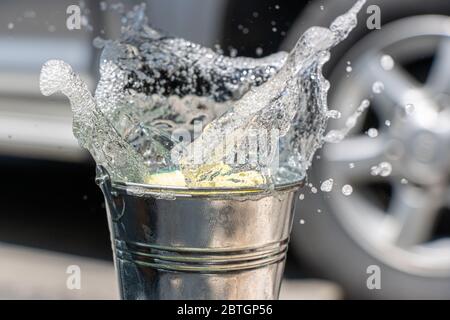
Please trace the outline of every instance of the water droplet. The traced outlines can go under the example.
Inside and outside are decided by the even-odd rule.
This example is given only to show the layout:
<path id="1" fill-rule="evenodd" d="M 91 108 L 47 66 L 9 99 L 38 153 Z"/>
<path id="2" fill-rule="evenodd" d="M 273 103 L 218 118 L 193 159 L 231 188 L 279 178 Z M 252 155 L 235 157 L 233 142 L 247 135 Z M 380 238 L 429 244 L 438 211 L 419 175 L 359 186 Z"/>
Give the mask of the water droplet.
<path id="1" fill-rule="evenodd" d="M 14 23 L 9 23 L 8 25 L 8 29 L 10 29 L 10 30 L 14 28 Z"/>
<path id="2" fill-rule="evenodd" d="M 393 70 L 395 63 L 393 59 L 390 55 L 383 55 L 380 60 L 380 63 L 383 69 L 387 71 Z"/>
<path id="3" fill-rule="evenodd" d="M 406 104 L 405 107 L 405 111 L 407 115 L 411 115 L 413 112 L 414 114 L 415 108 L 413 104 Z"/>
<path id="4" fill-rule="evenodd" d="M 353 163 L 349 163 L 349 168 L 351 169 L 355 168 L 355 164 Z"/>
<path id="5" fill-rule="evenodd" d="M 348 117 L 345 123 L 345 127 L 341 129 L 334 130 L 330 130 L 324 137 L 324 141 L 328 143 L 338 143 L 342 141 L 356 124 L 358 119 L 366 109 L 370 106 L 370 102 L 368 99 L 364 99 L 361 103 L 359 107 Z"/>
<path id="6" fill-rule="evenodd" d="M 323 211 L 321 209 L 317 209 L 317 213 L 321 213 Z"/>
<path id="7" fill-rule="evenodd" d="M 357 109 L 365 109 L 370 106 L 370 101 L 368 99 L 364 99 L 361 103 L 360 107 Z"/>
<path id="8" fill-rule="evenodd" d="M 299 200 L 304 200 L 305 199 L 305 195 L 304 194 L 300 194 L 299 196 Z"/>
<path id="9" fill-rule="evenodd" d="M 351 66 L 347 66 L 346 68 L 346 72 L 349 73 L 353 71 L 351 70 L 353 70 Z"/>
<path id="10" fill-rule="evenodd" d="M 230 48 L 230 56 L 232 57 L 236 57 L 238 54 L 238 50 L 234 48 Z"/>
<path id="11" fill-rule="evenodd" d="M 278 10 L 280 9 L 280 7 L 277 3 L 277 5 L 275 5 L 275 9 Z"/>
<path id="12" fill-rule="evenodd" d="M 391 122 L 390 120 L 386 120 L 385 123 L 385 124 L 388 128 L 389 126 L 390 128 Z"/>
<path id="13" fill-rule="evenodd" d="M 328 117 L 332 119 L 340 119 L 341 117 L 341 113 L 337 110 L 329 110 L 327 113 Z"/>
<path id="14" fill-rule="evenodd" d="M 211 138 L 204 143 L 199 138 L 191 146 L 193 151 L 197 147 L 202 147 L 202 160 L 207 163 L 214 157 L 215 162 L 223 160 L 229 154 L 216 154 L 223 144 L 224 132 L 236 135 L 243 139 L 250 133 L 239 130 L 249 127 L 260 127 L 266 129 L 267 120 L 273 115 L 279 127 L 288 131 L 290 123 L 298 110 L 299 100 L 317 105 L 317 111 L 311 112 L 305 109 L 305 114 L 313 120 L 304 129 L 312 146 L 300 151 L 301 162 L 297 165 L 306 171 L 312 156 L 303 157 L 304 153 L 311 156 L 319 146 L 327 123 L 326 110 L 326 91 L 328 84 L 321 75 L 321 65 L 301 76 L 301 80 L 312 84 L 305 98 L 297 88 L 298 81 L 289 81 L 298 78 L 297 69 L 305 67 L 311 62 L 323 63 L 331 46 L 344 39 L 356 24 L 356 14 L 364 1 L 359 1 L 354 9 L 347 14 L 336 19 L 327 30 L 321 28 L 313 32 L 315 39 L 309 39 L 310 33 L 306 33 L 299 43 L 298 50 L 294 50 L 291 54 L 293 65 L 288 64 L 288 68 L 281 68 L 287 55 L 277 56 L 276 63 L 269 62 L 270 67 L 259 68 L 260 72 L 256 74 L 256 79 L 261 79 L 257 84 L 269 81 L 266 85 L 250 90 L 236 101 L 231 112 L 227 112 L 219 122 L 215 122 L 202 132 L 202 138 Z M 181 89 L 177 87 L 170 93 L 171 87 L 167 81 L 177 80 L 176 75 L 181 74 L 180 82 L 186 81 L 187 94 L 195 92 L 198 84 L 207 81 L 205 87 L 211 84 L 211 92 L 205 92 L 205 99 L 215 98 L 216 92 L 220 92 L 220 98 L 227 99 L 228 95 L 240 94 L 254 83 L 247 83 L 250 76 L 245 76 L 241 69 L 254 69 L 253 64 L 259 65 L 261 61 L 239 60 L 235 62 L 227 57 L 216 57 L 215 52 L 180 39 L 158 37 L 158 32 L 146 27 L 142 37 L 138 30 L 130 30 L 133 34 L 125 35 L 127 42 L 123 43 L 119 40 L 121 49 L 126 48 L 126 58 L 121 60 L 120 71 L 133 76 L 133 87 L 150 87 L 150 92 L 165 98 L 165 94 L 177 97 Z M 110 125 L 102 115 L 96 112 L 97 104 L 84 87 L 77 84 L 81 82 L 70 70 L 63 68 L 55 76 L 62 73 L 61 80 L 69 79 L 71 84 L 61 84 L 59 91 L 66 93 L 77 103 L 73 104 L 73 110 L 83 116 L 82 111 L 88 110 L 89 114 L 84 117 L 81 122 L 85 128 L 75 128 L 83 146 L 92 147 L 91 153 L 98 157 L 98 161 L 116 169 L 114 173 L 118 178 L 141 183 L 147 177 L 150 164 L 161 164 L 160 158 L 165 156 L 170 147 L 163 146 L 164 152 L 148 158 L 144 145 L 138 152 L 128 144 L 122 143 L 119 133 L 114 130 L 109 134 Z M 131 118 L 139 119 L 141 111 L 137 107 L 144 103 L 144 97 L 133 97 L 133 105 L 129 114 Z M 213 76 L 216 70 L 220 74 L 231 75 L 231 85 L 216 83 Z M 151 61 L 151 74 L 147 75 L 142 67 L 148 67 L 148 64 L 139 65 L 139 70 L 136 70 L 136 63 L 142 55 Z M 102 84 L 103 97 L 112 92 L 110 82 Z M 48 85 L 54 77 L 43 72 L 43 84 Z M 197 70 L 190 69 L 191 61 L 199 61 L 200 58 L 202 63 Z M 250 26 L 239 25 L 237 30 L 248 34 Z M 172 119 L 171 101 L 166 108 L 169 112 L 163 116 Z M 137 22 L 143 22 L 142 18 L 143 12 L 136 12 Z M 191 164 L 191 153 L 184 158 L 186 164 Z M 266 73 L 276 76 L 274 80 L 264 78 Z M 129 163 L 117 165 L 121 160 L 131 158 Z M 134 24 L 133 15 L 129 14 L 125 18 Z M 222 85 L 226 86 L 226 97 L 222 95 Z M 170 57 L 174 55 L 183 59 L 172 61 Z M 311 187 L 311 193 L 317 193 L 317 188 Z M 167 165 L 172 166 L 172 159 L 167 159 Z M 118 90 L 129 84 L 126 80 Z M 141 47 L 140 38 L 146 38 L 144 43 Z M 51 67 L 59 67 L 59 65 L 48 65 L 46 71 Z M 277 112 L 283 114 L 283 118 L 277 118 Z M 45 92 L 56 89 L 50 86 Z M 274 103 L 272 97 L 276 97 L 278 103 Z M 108 101 L 103 101 L 106 107 L 109 107 Z M 278 31 L 284 28 L 277 24 Z M 95 135 L 88 135 L 88 132 L 95 132 Z M 254 110 L 257 104 L 261 109 Z M 193 165 L 189 170 L 198 168 Z M 217 50 L 218 54 L 222 54 L 222 50 Z M 166 166 L 165 157 L 162 165 Z M 223 173 L 219 167 L 218 174 Z M 89 22 L 85 18 L 84 25 Z M 278 83 L 276 79 L 284 79 Z M 122 114 L 128 113 L 127 108 Z M 208 59 L 208 54 L 214 57 Z M 112 63 L 117 62 L 112 57 Z M 355 118 L 350 123 L 356 123 Z M 316 92 L 323 93 L 317 96 Z M 132 78 L 122 77 L 127 80 Z M 243 82 L 242 87 L 238 82 Z"/>
<path id="15" fill-rule="evenodd" d="M 320 5 L 320 10 L 324 11 L 322 10 L 324 10 L 324 6 L 322 5 Z"/>
<path id="16" fill-rule="evenodd" d="M 372 91 L 377 94 L 380 94 L 384 89 L 384 84 L 382 82 L 378 81 L 376 81 L 372 86 Z"/>
<path id="17" fill-rule="evenodd" d="M 320 186 L 321 191 L 326 192 L 331 192 L 333 187 L 334 181 L 334 180 L 330 178 L 322 182 L 321 187 Z"/>
<path id="18" fill-rule="evenodd" d="M 273 27 L 272 30 L 272 32 L 277 32 L 277 28 L 275 27 Z"/>
<path id="19" fill-rule="evenodd" d="M 368 128 L 367 134 L 370 138 L 374 138 L 378 136 L 378 130 L 375 128 L 370 128 L 369 130 Z"/>
<path id="20" fill-rule="evenodd" d="M 347 184 L 342 187 L 342 193 L 346 196 L 348 196 L 352 194 L 353 192 L 353 187 L 351 185 Z"/>
<path id="21" fill-rule="evenodd" d="M 402 182 L 400 183 L 405 185 L 408 184 L 408 180 L 406 178 L 402 178 L 400 182 Z"/>
<path id="22" fill-rule="evenodd" d="M 255 51 L 257 56 L 261 56 L 263 53 L 263 49 L 261 47 L 257 47 Z"/>
<path id="23" fill-rule="evenodd" d="M 389 176 L 392 172 L 392 165 L 388 162 L 381 162 L 381 163 L 375 166 L 371 167 L 371 175 L 376 176 L 380 176 L 385 177 Z"/>
<path id="24" fill-rule="evenodd" d="M 305 220 L 304 219 L 300 219 L 299 223 L 303 225 L 304 223 L 305 225 Z"/>

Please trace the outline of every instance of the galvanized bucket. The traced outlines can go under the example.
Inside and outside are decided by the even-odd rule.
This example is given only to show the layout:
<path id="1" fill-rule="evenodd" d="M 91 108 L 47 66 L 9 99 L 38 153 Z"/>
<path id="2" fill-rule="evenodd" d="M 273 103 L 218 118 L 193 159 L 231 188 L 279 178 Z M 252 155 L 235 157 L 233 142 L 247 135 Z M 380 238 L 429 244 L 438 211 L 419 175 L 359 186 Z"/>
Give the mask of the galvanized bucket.
<path id="1" fill-rule="evenodd" d="M 192 189 L 172 187 L 168 188 L 139 184 L 113 182 L 104 168 L 98 167 L 97 182 L 104 193 L 121 299 L 278 299 L 293 218 L 295 201 L 300 184 L 278 186 L 275 191 L 269 192 L 259 189 Z"/>

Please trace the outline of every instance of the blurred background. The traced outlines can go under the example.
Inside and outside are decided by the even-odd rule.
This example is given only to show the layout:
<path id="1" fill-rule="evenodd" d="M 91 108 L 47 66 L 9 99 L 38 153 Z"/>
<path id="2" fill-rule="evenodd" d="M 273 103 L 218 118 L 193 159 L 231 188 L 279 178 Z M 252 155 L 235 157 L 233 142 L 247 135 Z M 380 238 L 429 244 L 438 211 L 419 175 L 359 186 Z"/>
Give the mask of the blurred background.
<path id="1" fill-rule="evenodd" d="M 299 200 L 281 298 L 366 299 L 450 298 L 450 25 L 450 2 L 446 0 L 367 0 L 381 8 L 381 30 L 368 30 L 365 21 L 369 17 L 364 8 L 358 26 L 348 39 L 335 49 L 324 73 L 331 83 L 329 105 L 343 114 L 342 120 L 365 98 L 369 98 L 373 105 L 351 136 L 340 144 L 325 146 L 317 156 L 307 182 L 318 188 L 325 179 L 333 178 L 336 186 L 331 193 L 312 193 L 310 187 L 304 187 L 304 200 Z M 0 299 L 74 299 L 79 298 L 112 299 L 116 297 L 112 256 L 103 198 L 94 181 L 95 167 L 89 155 L 79 147 L 72 134 L 70 105 L 63 97 L 42 97 L 38 87 L 39 70 L 44 62 L 53 58 L 65 60 L 88 82 L 93 92 L 97 80 L 99 52 L 92 44 L 94 37 L 115 38 L 120 31 L 120 15 L 104 7 L 121 8 L 117 1 L 60 1 L 2 0 L 0 6 L 0 198 Z M 262 56 L 281 50 L 289 50 L 305 29 L 313 25 L 326 26 L 353 4 L 353 0 L 274 1 L 270 0 L 152 0 L 147 2 L 147 13 L 152 26 L 206 46 L 219 48 L 229 55 Z M 72 4 L 80 4 L 83 14 L 81 30 L 67 30 L 66 25 L 66 8 Z M 82 290 L 67 290 L 66 284 L 68 265 L 80 265 L 82 272 Z M 381 269 L 381 290 L 369 290 L 367 286 L 368 268 L 373 264 Z M 382 162 L 389 163 L 393 171 L 385 177 L 371 175 L 371 168 Z M 387 71 L 380 62 L 384 54 L 392 58 L 395 65 Z M 340 191 L 345 183 L 353 186 L 353 194 L 345 197 Z M 126 1 L 125 10 L 143 1 Z M 374 90 L 375 82 L 381 82 L 385 90 Z M 343 122 L 339 120 L 329 124 L 339 128 Z"/>

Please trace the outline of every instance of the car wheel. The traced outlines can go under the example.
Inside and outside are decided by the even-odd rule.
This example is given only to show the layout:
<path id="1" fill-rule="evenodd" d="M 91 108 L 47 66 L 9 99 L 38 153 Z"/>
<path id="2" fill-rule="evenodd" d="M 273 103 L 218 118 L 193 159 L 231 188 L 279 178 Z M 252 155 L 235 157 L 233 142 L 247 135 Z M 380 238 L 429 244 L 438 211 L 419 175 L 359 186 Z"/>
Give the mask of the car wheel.
<path id="1" fill-rule="evenodd" d="M 444 1 L 404 1 L 371 1 L 380 6 L 383 19 L 382 29 L 371 32 L 366 28 L 362 13 L 358 28 L 349 39 L 335 50 L 327 71 L 332 87 L 329 96 L 330 108 L 341 110 L 342 120 L 334 121 L 329 127 L 342 127 L 347 117 L 365 97 L 372 101 L 372 105 L 350 137 L 339 144 L 324 146 L 310 171 L 309 182 L 318 189 L 323 181 L 332 178 L 335 184 L 332 192 L 313 193 L 309 187 L 304 188 L 305 199 L 299 203 L 292 239 L 294 253 L 311 266 L 316 274 L 335 280 L 342 285 L 351 298 L 433 298 L 450 299 L 450 101 L 450 5 Z M 286 39 L 283 48 L 288 49 L 307 25 L 327 25 L 332 17 L 346 10 L 351 1 L 325 2 L 324 11 L 329 10 L 331 14 L 321 14 L 318 2 L 306 10 Z M 373 265 L 380 267 L 381 289 L 370 289 L 367 284 Z M 347 196 L 342 193 L 342 187 L 347 184 L 353 186 L 353 193 Z M 376 174 L 373 167 L 383 163 L 385 170 Z"/>

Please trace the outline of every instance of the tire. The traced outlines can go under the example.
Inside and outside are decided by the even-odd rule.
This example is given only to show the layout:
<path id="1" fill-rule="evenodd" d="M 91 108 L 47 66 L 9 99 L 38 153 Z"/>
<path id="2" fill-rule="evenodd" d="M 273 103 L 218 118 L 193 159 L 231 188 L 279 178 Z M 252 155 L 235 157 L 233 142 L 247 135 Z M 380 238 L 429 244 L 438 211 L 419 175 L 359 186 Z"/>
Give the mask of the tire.
<path id="1" fill-rule="evenodd" d="M 446 274 L 429 272 L 423 274 L 397 267 L 395 263 L 390 263 L 383 253 L 373 254 L 363 242 L 351 235 L 343 224 L 336 207 L 331 203 L 329 194 L 323 193 L 312 194 L 305 188 L 305 200 L 298 202 L 296 219 L 293 228 L 291 253 L 309 267 L 310 275 L 322 277 L 335 281 L 341 285 L 349 298 L 382 299 L 450 299 L 450 272 Z M 337 1 L 313 2 L 302 14 L 290 30 L 282 46 L 282 50 L 290 50 L 299 36 L 307 27 L 315 25 L 326 26 L 338 15 L 346 11 L 354 2 L 353 0 Z M 407 0 L 395 1 L 381 0 L 369 2 L 378 5 L 381 9 L 382 25 L 407 17 L 433 14 L 446 15 L 450 14 L 450 2 L 443 0 L 415 1 Z M 360 13 L 358 26 L 352 33 L 348 39 L 332 51 L 332 57 L 327 66 L 326 75 L 330 76 L 332 88 L 334 83 L 339 82 L 344 73 L 335 70 L 340 59 L 361 39 L 369 33 L 363 19 L 364 13 Z M 368 290 L 367 283 L 369 275 L 366 269 L 372 265 L 379 266 L 381 271 L 381 290 Z M 309 181 L 317 187 L 324 178 L 321 168 L 324 164 L 317 161 L 309 172 Z M 321 11 L 318 5 L 324 5 L 325 10 Z M 304 220 L 303 224 L 298 223 L 300 219 Z M 316 212 L 320 207 L 321 213 Z M 333 96 L 332 89 L 329 96 Z"/>

